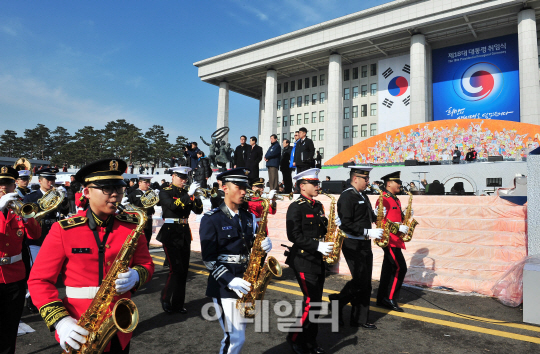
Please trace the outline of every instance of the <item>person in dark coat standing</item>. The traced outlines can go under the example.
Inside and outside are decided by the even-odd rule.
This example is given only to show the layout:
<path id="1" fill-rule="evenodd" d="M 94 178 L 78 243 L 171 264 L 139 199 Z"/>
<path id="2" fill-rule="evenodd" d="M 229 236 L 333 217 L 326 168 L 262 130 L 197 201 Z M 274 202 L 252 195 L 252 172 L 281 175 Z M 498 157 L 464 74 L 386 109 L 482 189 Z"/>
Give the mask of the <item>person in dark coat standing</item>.
<path id="1" fill-rule="evenodd" d="M 279 182 L 279 174 L 278 170 L 280 165 L 281 151 L 281 147 L 279 144 L 276 134 L 272 134 L 270 137 L 271 144 L 265 155 L 266 166 L 268 170 L 269 178 L 269 186 L 270 190 L 278 190 Z"/>
<path id="2" fill-rule="evenodd" d="M 186 147 L 185 148 L 184 156 L 185 155 L 189 162 L 189 166 L 193 169 L 197 168 L 198 159 L 197 152 L 200 151 L 196 142 L 192 142 L 191 145 L 191 150 Z"/>
<path id="3" fill-rule="evenodd" d="M 246 167 L 246 161 L 249 148 L 249 145 L 246 144 L 247 138 L 244 134 L 240 138 L 240 145 L 237 146 L 235 150 L 233 160 L 234 158 L 233 167 L 235 168 Z"/>
<path id="4" fill-rule="evenodd" d="M 453 153 L 453 158 L 452 163 L 454 164 L 458 164 L 460 163 L 461 153 L 458 146 L 455 146 L 455 149 Z"/>
<path id="5" fill-rule="evenodd" d="M 294 159 L 294 165 L 297 170 L 297 174 L 306 170 L 310 169 L 313 162 L 313 157 L 315 150 L 313 142 L 311 139 L 307 138 L 307 128 L 303 127 L 299 129 L 299 139 L 296 144 Z"/>
<path id="6" fill-rule="evenodd" d="M 246 165 L 245 167 L 250 170 L 248 177 L 251 184 L 254 181 L 259 179 L 259 164 L 263 157 L 263 151 L 261 147 L 257 143 L 257 138 L 253 136 L 250 139 L 250 148 L 248 148 L 248 152 L 247 156 Z"/>
<path id="7" fill-rule="evenodd" d="M 319 151 L 317 151 L 315 160 L 316 162 L 315 167 L 320 169 L 322 165 L 322 157 Z"/>
<path id="8" fill-rule="evenodd" d="M 291 151 L 292 149 L 290 145 L 290 141 L 288 139 L 284 139 L 282 145 L 283 146 L 282 150 L 282 154 L 280 164 L 280 169 L 283 175 L 284 189 L 283 193 L 289 194 L 292 190 L 292 175 L 291 177 L 292 169 L 289 167 L 289 163 L 291 155 Z"/>
<path id="9" fill-rule="evenodd" d="M 199 150 L 197 153 L 198 157 L 197 167 L 194 173 L 194 181 L 200 184 L 200 188 L 208 188 L 207 180 L 212 174 L 212 172 L 208 158 L 204 157 L 204 152 Z"/>

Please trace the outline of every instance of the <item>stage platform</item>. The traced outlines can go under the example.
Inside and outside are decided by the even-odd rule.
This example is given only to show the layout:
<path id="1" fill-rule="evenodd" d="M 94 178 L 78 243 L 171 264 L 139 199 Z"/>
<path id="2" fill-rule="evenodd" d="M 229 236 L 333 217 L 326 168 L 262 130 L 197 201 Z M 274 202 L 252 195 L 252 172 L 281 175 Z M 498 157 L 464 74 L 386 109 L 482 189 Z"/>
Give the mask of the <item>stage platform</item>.
<path id="1" fill-rule="evenodd" d="M 433 288 L 438 287 L 450 288 L 462 292 L 471 292 L 491 296 L 491 288 L 495 283 L 513 263 L 527 255 L 526 237 L 527 207 L 511 203 L 495 196 L 414 196 L 413 202 L 414 218 L 419 222 L 412 241 L 406 244 L 407 248 L 404 252 L 408 267 L 405 283 Z M 278 259 L 283 266 L 285 261 L 283 244 L 292 244 L 287 240 L 285 221 L 287 208 L 291 201 L 279 201 L 276 215 L 269 215 L 269 234 L 273 243 L 273 249 L 270 254 Z M 200 252 L 199 223 L 201 217 L 192 214 L 189 219 L 193 237 L 192 251 Z M 379 279 L 383 256 L 382 250 L 374 244 L 373 249 L 374 256 L 373 279 Z M 161 246 L 155 239 L 163 220 L 159 219 L 160 209 L 157 207 L 152 245 Z M 351 275 L 343 257 L 335 268 L 338 274 Z M 330 199 L 324 196 L 316 198 L 322 202 L 328 214 Z M 401 203 L 405 207 L 408 201 L 408 196 L 400 196 Z M 370 196 L 372 205 L 376 205 L 377 196 Z M 209 210 L 209 203 L 205 202 L 205 207 Z"/>

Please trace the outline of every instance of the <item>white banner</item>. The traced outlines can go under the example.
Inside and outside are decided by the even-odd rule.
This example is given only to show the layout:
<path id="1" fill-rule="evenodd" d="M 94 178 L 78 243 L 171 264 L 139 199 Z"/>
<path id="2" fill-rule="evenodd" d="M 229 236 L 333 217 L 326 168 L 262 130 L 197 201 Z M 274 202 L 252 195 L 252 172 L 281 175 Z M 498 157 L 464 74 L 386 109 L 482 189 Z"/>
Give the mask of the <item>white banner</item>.
<path id="1" fill-rule="evenodd" d="M 378 134 L 383 133 L 395 129 L 410 125 L 410 54 L 406 55 L 380 60 L 378 64 L 379 71 L 378 84 L 379 88 L 378 95 L 378 108 L 379 112 L 378 117 Z"/>

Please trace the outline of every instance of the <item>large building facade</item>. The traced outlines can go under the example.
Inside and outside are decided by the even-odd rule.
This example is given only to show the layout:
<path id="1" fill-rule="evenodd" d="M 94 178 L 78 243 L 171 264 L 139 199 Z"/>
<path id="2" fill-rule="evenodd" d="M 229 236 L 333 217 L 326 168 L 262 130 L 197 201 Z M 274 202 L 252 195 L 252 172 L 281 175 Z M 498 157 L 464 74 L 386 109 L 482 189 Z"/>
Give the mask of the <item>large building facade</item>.
<path id="1" fill-rule="evenodd" d="M 540 125 L 540 82 L 536 16 L 540 8 L 540 1 L 480 0 L 398 0 L 290 33 L 197 62 L 200 80 L 219 86 L 217 128 L 228 125 L 229 90 L 260 100 L 258 116 L 260 144 L 265 148 L 269 146 L 269 136 L 274 133 L 289 140 L 300 127 L 306 127 L 324 161 L 364 139 L 400 127 L 434 120 L 468 118 L 505 119 Z M 463 99 L 463 107 L 455 105 L 446 91 Z M 483 111 L 474 108 L 482 99 Z"/>

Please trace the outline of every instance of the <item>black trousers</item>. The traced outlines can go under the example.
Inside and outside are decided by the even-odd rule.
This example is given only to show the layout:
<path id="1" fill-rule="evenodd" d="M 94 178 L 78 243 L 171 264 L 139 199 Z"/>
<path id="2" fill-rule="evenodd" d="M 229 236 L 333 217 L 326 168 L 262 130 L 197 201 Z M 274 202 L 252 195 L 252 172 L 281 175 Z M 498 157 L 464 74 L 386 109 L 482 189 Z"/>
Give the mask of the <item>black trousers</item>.
<path id="1" fill-rule="evenodd" d="M 182 248 L 175 247 L 171 245 L 163 246 L 169 265 L 169 272 L 167 280 L 161 294 L 161 301 L 170 303 L 174 311 L 180 310 L 184 307 L 186 284 L 189 269 L 190 251 L 190 243 L 186 243 Z"/>
<path id="2" fill-rule="evenodd" d="M 149 250 L 150 248 L 150 246 L 149 246 L 152 234 L 152 220 L 150 215 L 149 218 L 148 223 L 150 223 L 150 227 L 145 227 L 144 229 L 144 233 L 146 240 L 148 248 Z"/>
<path id="3" fill-rule="evenodd" d="M 373 263 L 373 255 L 370 241 L 345 239 L 343 243 L 342 250 L 344 256 L 351 273 L 352 279 L 347 282 L 339 294 L 339 300 L 340 306 L 344 306 L 349 302 L 354 306 L 359 307 L 360 312 L 359 323 L 367 323 L 369 316 L 370 300 L 372 288 L 371 284 Z"/>
<path id="4" fill-rule="evenodd" d="M 302 306 L 302 313 L 297 324 L 297 328 L 301 326 L 302 331 L 289 333 L 291 340 L 296 343 L 303 344 L 308 344 L 312 346 L 316 346 L 316 339 L 318 332 L 318 323 L 312 323 L 309 318 L 309 312 L 313 310 L 321 310 L 322 297 L 325 279 L 325 274 L 316 274 L 300 272 L 294 270 L 296 277 L 304 296 Z M 316 315 L 316 319 L 320 316 Z"/>
<path id="5" fill-rule="evenodd" d="M 126 348 L 122 350 L 122 348 L 117 336 L 116 335 L 112 338 L 111 342 L 110 351 L 109 351 L 105 353 L 114 354 L 129 354 L 130 348 L 130 343 L 127 344 Z"/>
<path id="6" fill-rule="evenodd" d="M 293 187 L 291 169 L 282 169 L 283 180 L 284 184 L 284 189 L 283 193 L 285 193 L 287 194 L 291 192 Z"/>
<path id="7" fill-rule="evenodd" d="M 11 354 L 15 353 L 15 349 L 19 323 L 23 311 L 26 289 L 26 280 L 21 280 L 17 282 L 6 284 L 0 284 L 0 354 Z"/>
<path id="8" fill-rule="evenodd" d="M 384 253 L 384 257 L 381 271 L 380 282 L 377 297 L 377 301 L 381 301 L 386 298 L 387 299 L 398 301 L 401 287 L 407 271 L 407 265 L 402 253 L 402 249 L 400 248 L 387 246 L 387 247 L 383 248 Z"/>

